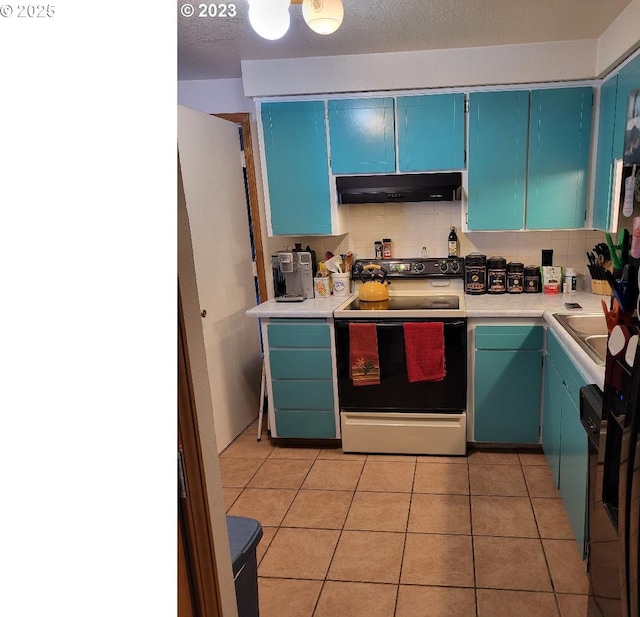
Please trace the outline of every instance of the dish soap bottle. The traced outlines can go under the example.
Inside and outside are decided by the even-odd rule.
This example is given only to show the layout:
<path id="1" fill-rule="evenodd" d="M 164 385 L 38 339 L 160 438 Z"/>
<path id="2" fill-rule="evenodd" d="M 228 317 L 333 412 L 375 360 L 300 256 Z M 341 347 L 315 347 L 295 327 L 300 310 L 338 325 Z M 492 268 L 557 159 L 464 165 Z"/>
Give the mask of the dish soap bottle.
<path id="1" fill-rule="evenodd" d="M 448 238 L 448 257 L 458 257 L 458 238 L 454 226 L 450 226 L 450 232 Z"/>

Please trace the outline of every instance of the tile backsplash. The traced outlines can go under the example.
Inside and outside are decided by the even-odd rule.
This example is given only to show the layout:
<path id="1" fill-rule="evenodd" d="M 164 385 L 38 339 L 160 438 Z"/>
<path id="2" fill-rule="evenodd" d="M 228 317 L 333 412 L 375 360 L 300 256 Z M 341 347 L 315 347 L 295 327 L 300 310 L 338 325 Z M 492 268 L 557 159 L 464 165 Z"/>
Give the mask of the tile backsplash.
<path id="1" fill-rule="evenodd" d="M 604 241 L 604 234 L 598 231 L 580 230 L 571 231 L 477 232 L 462 233 L 461 229 L 462 205 L 460 201 L 393 204 L 363 204 L 338 206 L 347 209 L 346 215 L 348 233 L 338 236 L 291 238 L 269 238 L 274 251 L 295 241 L 309 246 L 317 252 L 318 258 L 326 252 L 341 253 L 351 250 L 360 258 L 372 258 L 374 254 L 374 242 L 383 238 L 392 238 L 393 257 L 420 257 L 422 247 L 426 245 L 429 257 L 442 257 L 447 255 L 447 240 L 451 224 L 456 227 L 461 257 L 473 252 L 480 252 L 488 257 L 499 255 L 510 261 L 519 261 L 527 265 L 541 265 L 541 249 L 553 249 L 553 265 L 572 267 L 580 274 L 588 273 L 586 266 L 586 252 L 596 244 Z"/>

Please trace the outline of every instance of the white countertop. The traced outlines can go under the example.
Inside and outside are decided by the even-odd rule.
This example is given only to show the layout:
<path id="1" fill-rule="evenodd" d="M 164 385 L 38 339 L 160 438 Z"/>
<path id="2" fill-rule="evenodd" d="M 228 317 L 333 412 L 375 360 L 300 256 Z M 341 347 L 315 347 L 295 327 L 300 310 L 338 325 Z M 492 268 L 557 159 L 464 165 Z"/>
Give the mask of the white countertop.
<path id="1" fill-rule="evenodd" d="M 603 296 L 585 292 L 573 292 L 568 294 L 556 294 L 552 295 L 523 293 L 519 294 L 499 294 L 465 295 L 466 311 L 468 318 L 479 317 L 541 317 L 545 311 L 556 313 L 562 312 L 603 313 L 601 302 L 602 298 L 609 305 L 610 296 Z M 577 302 L 584 308 L 580 311 L 568 311 L 564 306 L 564 302 Z"/>
<path id="2" fill-rule="evenodd" d="M 355 292 L 348 296 L 306 299 L 301 302 L 278 302 L 272 299 L 246 311 L 247 316 L 262 318 L 329 318 L 333 317 L 333 312 L 344 304 L 346 305 L 356 297 Z"/>

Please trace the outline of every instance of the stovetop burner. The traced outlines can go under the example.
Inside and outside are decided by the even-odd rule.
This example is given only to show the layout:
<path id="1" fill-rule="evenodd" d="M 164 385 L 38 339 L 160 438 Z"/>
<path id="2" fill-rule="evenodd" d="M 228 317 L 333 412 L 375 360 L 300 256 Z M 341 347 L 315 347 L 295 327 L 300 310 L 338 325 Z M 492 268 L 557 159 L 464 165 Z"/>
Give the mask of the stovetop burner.
<path id="1" fill-rule="evenodd" d="M 385 304 L 384 309 L 393 311 L 412 310 L 456 310 L 460 308 L 460 298 L 456 295 L 433 295 L 429 296 L 392 296 Z M 345 308 L 345 310 L 377 310 L 381 304 L 380 302 L 369 302 L 356 299 Z"/>

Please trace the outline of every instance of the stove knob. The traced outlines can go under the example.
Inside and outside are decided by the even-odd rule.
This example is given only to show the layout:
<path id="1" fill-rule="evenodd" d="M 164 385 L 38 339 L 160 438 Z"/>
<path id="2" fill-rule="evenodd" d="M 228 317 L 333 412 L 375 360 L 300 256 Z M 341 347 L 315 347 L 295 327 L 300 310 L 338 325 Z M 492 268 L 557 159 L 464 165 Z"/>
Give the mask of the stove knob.
<path id="1" fill-rule="evenodd" d="M 450 268 L 452 272 L 459 272 L 461 265 L 460 267 L 460 262 L 457 260 L 455 260 L 450 263 Z"/>
<path id="2" fill-rule="evenodd" d="M 360 263 L 356 263 L 354 267 L 354 270 L 355 274 L 361 274 L 363 270 L 363 265 Z"/>
<path id="3" fill-rule="evenodd" d="M 413 266 L 413 270 L 418 273 L 420 273 L 424 271 L 425 270 L 425 266 L 424 263 L 415 263 Z"/>
<path id="4" fill-rule="evenodd" d="M 446 261 L 442 261 L 439 265 L 439 268 L 442 273 L 444 273 L 447 271 L 448 267 L 448 265 Z"/>

